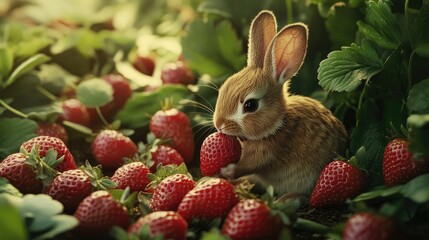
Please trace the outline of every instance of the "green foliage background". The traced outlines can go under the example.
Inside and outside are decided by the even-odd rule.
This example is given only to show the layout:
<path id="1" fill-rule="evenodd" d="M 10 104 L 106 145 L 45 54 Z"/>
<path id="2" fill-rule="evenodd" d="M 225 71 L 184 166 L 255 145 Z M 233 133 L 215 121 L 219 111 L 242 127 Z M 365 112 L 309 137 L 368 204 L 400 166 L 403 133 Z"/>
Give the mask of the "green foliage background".
<path id="1" fill-rule="evenodd" d="M 195 132 L 197 145 L 214 129 L 210 127 L 211 111 L 216 103 L 217 89 L 227 77 L 241 69 L 246 63 L 247 43 L 249 24 L 259 11 L 265 9 L 272 10 L 277 17 L 279 27 L 298 21 L 308 24 L 310 31 L 308 51 L 305 62 L 298 75 L 292 79 L 291 92 L 311 96 L 319 100 L 344 122 L 349 134 L 348 157 L 354 156 L 361 147 L 365 147 L 367 153 L 358 159 L 361 167 L 368 172 L 369 189 L 383 184 L 382 173 L 382 160 L 384 148 L 389 140 L 400 134 L 410 139 L 409 147 L 416 157 L 429 156 L 429 18 L 429 0 L 370 0 L 239 0 L 129 0 L 87 0 L 65 1 L 37 0 L 8 0 L 0 2 L 0 115 L 0 159 L 18 150 L 19 144 L 35 135 L 36 122 L 53 120 L 61 111 L 58 106 L 63 90 L 84 83 L 78 87 L 78 98 L 88 106 L 101 106 L 112 97 L 112 89 L 101 84 L 94 93 L 91 88 L 106 73 L 118 72 L 131 80 L 133 95 L 126 105 L 115 117 L 126 128 L 134 130 L 133 138 L 137 141 L 144 139 L 150 116 L 161 108 L 160 102 L 168 97 L 191 117 Z M 146 86 L 159 83 L 163 63 L 176 60 L 181 56 L 199 80 L 196 86 L 166 85 L 149 92 L 144 90 Z M 132 68 L 130 61 L 138 54 L 149 55 L 157 60 L 154 77 L 146 76 Z M 76 126 L 70 129 L 72 139 L 83 139 Z M 8 105 L 26 114 L 20 118 L 6 109 Z M 206 106 L 201 108 L 183 99 L 195 101 Z M 413 185 L 405 188 L 408 196 L 412 196 Z M 370 195 L 376 199 L 386 193 Z M 427 182 L 427 178 L 421 178 L 418 183 Z M 425 198 L 417 203 L 428 203 Z"/>

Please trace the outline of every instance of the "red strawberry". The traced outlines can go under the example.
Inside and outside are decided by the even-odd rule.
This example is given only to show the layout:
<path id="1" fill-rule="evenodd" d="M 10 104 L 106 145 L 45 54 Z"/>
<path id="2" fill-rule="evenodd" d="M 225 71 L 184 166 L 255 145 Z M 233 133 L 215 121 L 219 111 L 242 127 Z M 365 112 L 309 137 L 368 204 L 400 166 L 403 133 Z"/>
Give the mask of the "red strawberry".
<path id="1" fill-rule="evenodd" d="M 310 197 L 309 204 L 312 207 L 323 207 L 334 206 L 344 204 L 347 199 L 352 198 L 359 194 L 363 190 L 365 182 L 365 177 L 363 172 L 349 163 L 341 160 L 335 160 L 327 165 L 323 170 Z"/>
<path id="2" fill-rule="evenodd" d="M 232 239 L 277 239 L 282 226 L 280 219 L 272 215 L 268 206 L 262 201 L 254 199 L 246 199 L 234 206 L 227 216 L 222 227 L 222 233 L 228 236 Z"/>
<path id="3" fill-rule="evenodd" d="M 135 69 L 146 75 L 152 76 L 155 68 L 155 63 L 153 59 L 149 57 L 143 56 L 138 56 L 133 60 L 132 64 Z"/>
<path id="4" fill-rule="evenodd" d="M 343 233 L 343 240 L 393 240 L 406 239 L 403 233 L 395 222 L 391 219 L 381 216 L 369 213 L 356 213 L 348 219 L 344 228 Z"/>
<path id="5" fill-rule="evenodd" d="M 150 125 L 149 124 L 150 131 L 154 134 L 156 138 L 167 139 L 172 139 L 172 147 L 176 149 L 182 156 L 187 164 L 191 162 L 193 157 L 194 151 L 194 143 L 192 127 L 186 114 L 174 108 L 167 110 L 161 110 L 155 113 L 151 118 Z"/>
<path id="6" fill-rule="evenodd" d="M 429 158 L 426 158 L 418 160 L 413 158 L 412 153 L 408 150 L 408 146 L 409 142 L 404 139 L 397 138 L 388 143 L 385 149 L 383 163 L 383 173 L 385 184 L 390 186 L 404 183 L 413 178 L 421 174 L 429 172 Z"/>
<path id="7" fill-rule="evenodd" d="M 155 151 L 151 153 L 152 159 L 155 163 L 150 167 L 151 172 L 155 172 L 158 165 L 161 164 L 164 166 L 174 164 L 179 165 L 185 162 L 183 158 L 177 150 L 169 146 L 165 145 L 158 145 L 160 146 L 156 146 L 156 150 Z"/>
<path id="8" fill-rule="evenodd" d="M 168 63 L 164 65 L 161 73 L 161 79 L 164 84 L 170 84 L 170 83 L 187 85 L 190 84 L 194 84 L 195 82 L 195 78 L 192 73 L 192 72 L 183 62 L 179 61 L 176 62 Z"/>
<path id="9" fill-rule="evenodd" d="M 129 186 L 131 191 L 144 191 L 147 185 L 150 181 L 147 175 L 150 171 L 142 162 L 133 162 L 124 165 L 117 169 L 113 175 L 111 179 L 118 184 L 118 188 L 123 189 Z"/>
<path id="10" fill-rule="evenodd" d="M 47 136 L 56 137 L 60 139 L 65 143 L 67 144 L 68 140 L 68 134 L 63 126 L 56 123 L 39 123 L 36 130 L 36 134 L 39 136 Z"/>
<path id="11" fill-rule="evenodd" d="M 152 197 L 150 201 L 150 206 L 153 211 L 177 211 L 177 209 L 184 196 L 191 190 L 195 187 L 195 181 L 190 178 L 184 174 L 176 174 L 169 176 L 162 180 L 155 189 Z"/>
<path id="12" fill-rule="evenodd" d="M 112 169 L 117 168 L 124 164 L 124 158 L 130 158 L 134 156 L 137 152 L 137 147 L 133 141 L 128 137 L 117 131 L 113 130 L 102 130 L 96 137 L 93 141 L 91 147 L 92 154 L 97 161 L 105 168 L 109 168 Z"/>
<path id="13" fill-rule="evenodd" d="M 65 120 L 71 122 L 86 126 L 89 126 L 91 121 L 90 115 L 86 106 L 82 104 L 79 100 L 75 99 L 68 99 L 63 102 L 61 106 L 63 111 L 63 114 L 59 116 L 58 120 L 61 121 Z"/>
<path id="14" fill-rule="evenodd" d="M 113 90 L 113 98 L 112 102 L 115 108 L 115 110 L 118 110 L 122 108 L 125 104 L 131 95 L 132 91 L 128 80 L 123 77 L 122 75 L 114 74 L 104 75 L 103 79 L 112 86 Z"/>
<path id="15" fill-rule="evenodd" d="M 71 212 L 75 210 L 78 207 L 79 203 L 93 191 L 93 187 L 89 176 L 85 172 L 80 169 L 72 169 L 64 172 L 55 178 L 51 184 L 43 193 L 50 195 L 53 199 L 57 200 L 63 204 L 66 211 Z"/>
<path id="16" fill-rule="evenodd" d="M 103 235 L 107 235 L 112 227 L 115 225 L 125 229 L 129 226 L 129 221 L 127 209 L 114 199 L 110 193 L 103 190 L 93 192 L 93 193 L 85 198 L 79 205 L 74 215 L 78 219 L 79 223 L 76 231 L 79 235 L 95 239 L 100 239 Z"/>
<path id="17" fill-rule="evenodd" d="M 139 219 L 132 225 L 128 229 L 128 233 L 133 234 L 138 234 L 145 226 L 149 225 L 150 231 L 150 236 L 147 237 L 151 239 L 158 235 L 162 235 L 162 239 L 187 240 L 187 223 L 182 216 L 175 212 L 171 211 L 160 211 L 151 213 Z"/>
<path id="18" fill-rule="evenodd" d="M 5 158 L 0 164 L 0 176 L 5 178 L 22 193 L 25 194 L 34 193 L 32 194 L 41 193 L 43 185 L 41 180 L 37 178 L 37 174 L 33 167 L 27 162 L 27 158 L 24 154 L 20 153 L 14 153 Z"/>
<path id="19" fill-rule="evenodd" d="M 116 74 L 109 74 L 111 75 L 106 75 L 102 78 L 113 87 L 113 100 L 100 108 L 101 112 L 105 118 L 109 119 L 115 115 L 125 104 L 130 97 L 132 92 L 129 82 L 123 76 Z M 90 107 L 88 110 L 90 114 L 92 122 L 96 123 L 100 121 L 100 119 L 95 109 Z"/>
<path id="20" fill-rule="evenodd" d="M 235 192 L 234 186 L 226 180 L 221 178 L 208 178 L 198 183 L 196 187 L 187 193 L 179 205 L 177 212 L 189 222 L 194 219 L 200 219 L 213 220 L 216 218 L 226 216 L 229 211 L 238 203 L 239 199 Z"/>
<path id="21" fill-rule="evenodd" d="M 81 169 L 75 169 L 66 171 L 57 176 L 52 182 L 45 190 L 44 193 L 50 195 L 53 199 L 57 200 L 63 204 L 66 212 L 74 212 L 78 206 L 81 201 L 95 190 L 98 189 L 107 189 L 117 186 L 114 182 L 107 178 L 102 176 L 102 170 L 98 167 L 91 167 L 87 161 L 86 167 L 81 167 Z"/>
<path id="22" fill-rule="evenodd" d="M 241 145 L 239 141 L 234 137 L 223 134 L 219 132 L 215 132 L 208 136 L 204 141 L 201 148 L 200 153 L 200 161 L 201 171 L 203 175 L 208 176 L 212 176 L 220 173 L 220 169 L 228 165 L 228 164 L 238 162 L 241 156 Z"/>
<path id="23" fill-rule="evenodd" d="M 27 152 L 30 152 L 32 148 L 36 145 L 40 146 L 39 153 L 40 157 L 45 157 L 45 156 L 49 149 L 54 149 L 57 153 L 59 157 L 63 156 L 64 158 L 61 164 L 60 164 L 54 169 L 60 172 L 63 172 L 67 170 L 75 169 L 77 168 L 76 164 L 72 155 L 67 147 L 61 139 L 55 137 L 45 136 L 39 136 L 29 140 L 25 142 L 21 145 Z"/>

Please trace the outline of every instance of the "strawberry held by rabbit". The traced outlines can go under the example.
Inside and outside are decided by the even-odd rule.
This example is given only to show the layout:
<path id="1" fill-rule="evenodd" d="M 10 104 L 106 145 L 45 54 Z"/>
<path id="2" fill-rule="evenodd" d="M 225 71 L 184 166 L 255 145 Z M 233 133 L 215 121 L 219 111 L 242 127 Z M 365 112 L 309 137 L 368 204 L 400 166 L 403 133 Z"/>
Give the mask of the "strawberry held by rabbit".
<path id="1" fill-rule="evenodd" d="M 289 94 L 288 89 L 289 84 L 287 80 L 296 74 L 303 62 L 306 53 L 308 34 L 307 27 L 301 23 L 291 24 L 276 32 L 277 27 L 274 15 L 268 11 L 262 11 L 253 21 L 250 28 L 248 58 L 247 67 L 227 79 L 220 89 L 214 115 L 214 124 L 219 132 L 237 137 L 241 140 L 242 148 L 242 154 L 240 160 L 235 164 L 230 164 L 221 170 L 222 176 L 239 181 L 246 179 L 265 189 L 271 184 L 278 195 L 306 197 L 310 194 L 321 171 L 337 155 L 344 151 L 346 146 L 347 134 L 344 126 L 332 113 L 316 100 L 306 97 Z"/>

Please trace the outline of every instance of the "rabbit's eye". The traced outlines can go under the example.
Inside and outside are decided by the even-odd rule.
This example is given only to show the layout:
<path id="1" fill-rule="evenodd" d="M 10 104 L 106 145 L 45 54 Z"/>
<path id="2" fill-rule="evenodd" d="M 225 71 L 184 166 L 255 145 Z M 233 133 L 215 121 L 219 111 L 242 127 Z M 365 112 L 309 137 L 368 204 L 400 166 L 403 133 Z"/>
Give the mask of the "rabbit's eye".
<path id="1" fill-rule="evenodd" d="M 250 99 L 246 100 L 243 106 L 243 109 L 245 113 L 252 112 L 256 111 L 258 109 L 259 103 L 257 99 Z"/>

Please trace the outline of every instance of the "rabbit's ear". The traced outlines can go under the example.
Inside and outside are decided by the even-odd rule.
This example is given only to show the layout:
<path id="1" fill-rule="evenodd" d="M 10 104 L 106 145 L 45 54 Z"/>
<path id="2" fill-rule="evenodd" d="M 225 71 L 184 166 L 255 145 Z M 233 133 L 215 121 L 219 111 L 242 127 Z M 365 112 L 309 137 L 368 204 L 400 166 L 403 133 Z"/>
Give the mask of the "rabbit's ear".
<path id="1" fill-rule="evenodd" d="M 254 19 L 251 25 L 249 34 L 248 55 L 247 66 L 255 66 L 263 69 L 265 55 L 270 44 L 276 34 L 277 28 L 276 20 L 274 15 L 269 11 L 261 11 Z"/>
<path id="2" fill-rule="evenodd" d="M 301 23 L 294 23 L 296 24 L 291 24 L 283 28 L 275 37 L 265 58 L 264 71 L 268 71 L 269 74 L 280 83 L 282 84 L 296 74 L 300 68 L 304 60 L 306 53 L 308 41 L 308 31 L 307 26 Z"/>

